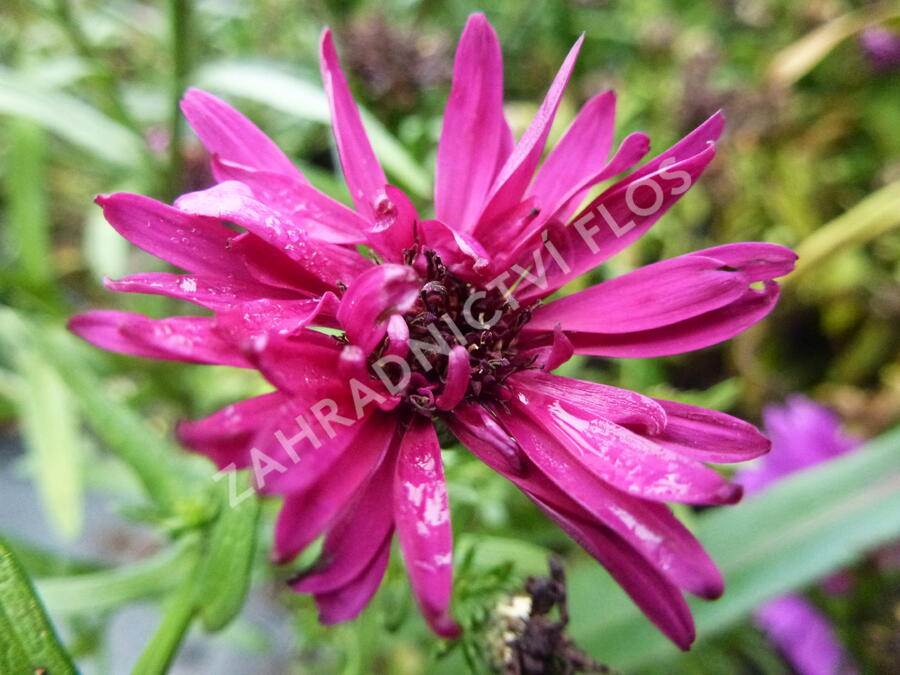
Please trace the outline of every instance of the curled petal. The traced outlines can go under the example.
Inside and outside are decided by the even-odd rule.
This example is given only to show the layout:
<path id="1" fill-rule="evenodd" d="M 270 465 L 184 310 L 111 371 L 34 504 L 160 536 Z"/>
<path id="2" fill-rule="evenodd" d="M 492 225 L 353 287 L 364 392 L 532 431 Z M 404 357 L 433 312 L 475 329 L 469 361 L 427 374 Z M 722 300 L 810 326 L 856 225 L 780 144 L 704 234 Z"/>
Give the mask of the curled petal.
<path id="1" fill-rule="evenodd" d="M 404 312 L 412 307 L 418 297 L 419 279 L 414 269 L 406 265 L 384 264 L 372 268 L 358 277 L 350 286 L 344 294 L 337 315 L 338 320 L 352 343 L 360 347 L 366 354 L 370 354 L 386 334 L 388 321 L 391 315 Z"/>
<path id="2" fill-rule="evenodd" d="M 522 297 L 523 302 L 546 296 L 608 259 L 632 243 L 650 228 L 697 180 L 716 154 L 714 141 L 722 130 L 721 116 L 714 116 L 682 141 L 650 162 L 606 190 L 579 213 L 568 227 L 555 230 L 551 241 L 567 260 L 564 268 L 555 266 L 548 272 L 549 280 L 545 287 L 529 289 Z"/>
<path id="3" fill-rule="evenodd" d="M 291 582 L 292 588 L 299 592 L 323 594 L 342 588 L 359 576 L 380 553 L 386 540 L 389 544 L 393 529 L 393 514 L 392 487 L 395 462 L 388 457 L 381 465 L 362 492 L 359 498 L 335 526 L 326 535 L 321 556 L 313 567 Z"/>
<path id="4" fill-rule="evenodd" d="M 448 361 L 446 381 L 442 393 L 436 398 L 435 403 L 438 408 L 444 410 L 451 410 L 463 400 L 469 384 L 471 368 L 470 367 L 468 350 L 460 345 L 456 345 L 451 350 Z"/>
<path id="5" fill-rule="evenodd" d="M 369 244 L 387 261 L 402 262 L 405 250 L 413 246 L 415 242 L 415 233 L 418 220 L 418 215 L 414 206 L 405 194 L 395 186 L 384 186 L 384 195 L 375 203 L 375 221 L 368 234 Z"/>

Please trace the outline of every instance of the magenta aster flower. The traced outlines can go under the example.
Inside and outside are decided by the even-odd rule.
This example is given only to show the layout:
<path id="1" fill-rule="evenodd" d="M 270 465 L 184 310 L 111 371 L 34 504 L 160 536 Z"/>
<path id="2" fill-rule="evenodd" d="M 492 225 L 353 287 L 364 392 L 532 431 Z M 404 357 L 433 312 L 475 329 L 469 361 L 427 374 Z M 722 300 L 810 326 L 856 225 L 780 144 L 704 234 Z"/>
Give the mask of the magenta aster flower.
<path id="1" fill-rule="evenodd" d="M 836 415 L 826 407 L 801 395 L 789 396 L 784 406 L 769 406 L 764 412 L 765 427 L 772 440 L 772 452 L 755 465 L 741 471 L 738 476 L 749 493 L 758 493 L 787 476 L 835 458 L 859 447 L 861 441 L 845 433 Z M 786 657 L 799 675 L 848 675 L 856 672 L 851 659 L 842 646 L 826 616 L 801 594 L 790 594 L 768 601 L 754 613 L 754 619 Z"/>
<path id="2" fill-rule="evenodd" d="M 134 244 L 189 272 L 145 274 L 107 283 L 115 291 L 167 294 L 212 310 L 212 316 L 159 319 L 115 312 L 95 312 L 72 319 L 72 330 L 100 347 L 142 356 L 256 368 L 274 385 L 274 392 L 229 406 L 208 418 L 179 426 L 181 442 L 226 468 L 253 468 L 259 491 L 285 497 L 275 532 L 275 556 L 287 562 L 324 533 L 322 558 L 292 583 L 297 591 L 314 594 L 323 623 L 347 620 L 362 610 L 381 583 L 395 531 L 418 604 L 434 632 L 449 637 L 459 631 L 451 616 L 452 536 L 436 423 L 447 426 L 471 452 L 514 483 L 611 573 L 663 632 L 685 649 L 695 634 L 682 590 L 713 599 L 722 593 L 722 580 L 712 561 L 664 503 L 729 504 L 742 493 L 704 463 L 743 461 L 766 453 L 769 443 L 753 426 L 726 415 L 607 386 L 550 373 L 574 354 L 643 358 L 684 352 L 724 341 L 767 315 L 778 298 L 776 278 L 792 270 L 794 253 L 764 242 L 725 245 L 660 262 L 551 302 L 552 293 L 637 240 L 692 185 L 712 159 L 724 119 L 717 113 L 682 141 L 617 182 L 580 210 L 591 188 L 632 168 L 650 149 L 646 135 L 632 133 L 612 154 L 615 95 L 603 92 L 586 103 L 555 148 L 542 160 L 545 142 L 582 42 L 574 44 L 528 130 L 515 141 L 503 114 L 501 50 L 495 33 L 483 16 L 474 15 L 461 37 L 437 155 L 435 218 L 422 218 L 401 191 L 389 185 L 368 140 L 327 30 L 321 44 L 322 69 L 339 155 L 354 206 L 352 210 L 320 193 L 253 124 L 213 95 L 191 89 L 183 100 L 184 113 L 213 156 L 216 187 L 182 196 L 172 207 L 138 195 L 118 194 L 98 199 L 110 223 Z"/>

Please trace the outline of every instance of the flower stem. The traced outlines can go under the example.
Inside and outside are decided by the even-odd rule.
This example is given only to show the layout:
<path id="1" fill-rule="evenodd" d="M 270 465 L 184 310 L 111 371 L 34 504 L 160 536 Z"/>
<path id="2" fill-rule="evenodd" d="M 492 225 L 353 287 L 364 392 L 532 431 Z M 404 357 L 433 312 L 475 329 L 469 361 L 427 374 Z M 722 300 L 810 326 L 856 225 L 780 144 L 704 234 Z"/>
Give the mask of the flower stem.
<path id="1" fill-rule="evenodd" d="M 168 182 L 167 188 L 170 196 L 174 198 L 178 193 L 183 171 L 182 139 L 183 133 L 183 120 L 180 108 L 180 100 L 186 87 L 190 65 L 189 42 L 191 15 L 190 0 L 169 0 L 169 12 L 172 61 L 173 68 L 172 79 L 170 118 L 169 126 L 170 136 Z"/>

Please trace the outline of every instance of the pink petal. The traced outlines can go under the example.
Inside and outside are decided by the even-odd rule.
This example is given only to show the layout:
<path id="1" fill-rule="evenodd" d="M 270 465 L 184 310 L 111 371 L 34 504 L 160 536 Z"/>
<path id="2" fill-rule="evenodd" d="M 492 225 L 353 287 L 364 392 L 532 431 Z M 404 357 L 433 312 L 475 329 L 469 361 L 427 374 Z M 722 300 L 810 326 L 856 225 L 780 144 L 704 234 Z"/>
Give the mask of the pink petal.
<path id="1" fill-rule="evenodd" d="M 325 537 L 322 554 L 311 570 L 300 575 L 292 584 L 292 588 L 299 592 L 320 594 L 336 590 L 344 586 L 360 575 L 384 547 L 385 539 L 389 544 L 393 529 L 393 504 L 392 499 L 394 464 L 388 457 L 381 465 L 355 503 Z"/>
<path id="2" fill-rule="evenodd" d="M 530 457 L 548 474 L 556 467 L 571 467 L 577 463 L 600 479 L 628 494 L 652 500 L 700 504 L 730 504 L 739 501 L 742 493 L 740 486 L 729 483 L 714 471 L 675 452 L 666 449 L 631 431 L 598 416 L 590 409 L 580 410 L 572 399 L 546 397 L 538 398 L 530 392 L 520 392 L 510 405 L 511 414 L 503 418 L 504 426 L 523 444 L 523 434 L 533 434 L 534 425 L 529 426 L 524 420 L 531 419 L 538 427 L 547 429 L 555 440 L 553 449 L 536 443 L 531 447 L 523 446 Z M 563 447 L 568 456 L 559 456 Z"/>
<path id="3" fill-rule="evenodd" d="M 220 99 L 202 90 L 190 88 L 181 102 L 182 111 L 208 151 L 230 161 L 256 168 L 286 175 L 305 183 L 305 178 L 277 146 L 255 125 L 240 113 Z"/>
<path id="4" fill-rule="evenodd" d="M 446 420 L 449 427 L 462 444 L 477 452 L 479 458 L 496 471 L 507 476 L 523 474 L 527 466 L 527 460 L 519 444 L 502 426 L 492 412 L 478 403 L 465 403 L 457 406 Z"/>
<path id="5" fill-rule="evenodd" d="M 715 155 L 714 140 L 721 131 L 721 117 L 714 117 L 682 141 L 605 191 L 580 212 L 568 227 L 557 230 L 551 240 L 567 262 L 566 268 L 552 267 L 547 288 L 529 290 L 519 298 L 523 303 L 545 296 L 600 264 L 628 246 L 650 228 L 694 184 Z"/>
<path id="6" fill-rule="evenodd" d="M 661 404 L 650 398 L 631 391 L 597 383 L 533 371 L 518 374 L 513 377 L 516 387 L 525 391 L 535 400 L 542 400 L 549 406 L 555 401 L 568 408 L 585 411 L 596 417 L 602 418 L 618 425 L 644 428 L 651 434 L 662 433 L 667 424 L 667 417 Z"/>
<path id="7" fill-rule="evenodd" d="M 489 193 L 487 203 L 478 221 L 474 234 L 481 241 L 488 243 L 484 235 L 489 232 L 493 233 L 501 220 L 520 202 L 540 160 L 548 134 L 583 41 L 582 35 L 573 46 L 562 65 L 534 119 L 517 144 L 495 180 Z"/>
<path id="8" fill-rule="evenodd" d="M 480 271 L 487 267 L 491 260 L 491 256 L 481 244 L 470 235 L 458 230 L 438 220 L 427 220 L 418 222 L 418 230 L 422 243 L 439 254 L 443 263 L 456 275 L 468 280 L 480 280 Z"/>
<path id="9" fill-rule="evenodd" d="M 727 414 L 676 402 L 654 399 L 666 412 L 667 419 L 665 430 L 658 435 L 651 435 L 654 442 L 694 460 L 705 462 L 744 462 L 768 453 L 771 444 L 755 426 Z"/>
<path id="10" fill-rule="evenodd" d="M 708 598 L 720 597 L 723 587 L 721 575 L 699 543 L 673 515 L 665 505 L 628 495 L 610 486 L 577 461 L 565 461 L 566 451 L 557 437 L 557 428 L 530 422 L 514 414 L 501 416 L 504 426 L 513 434 L 537 470 L 528 473 L 525 478 L 511 477 L 522 489 L 547 503 L 554 503 L 556 491 L 561 491 L 580 506 L 592 519 L 608 527 L 651 563 L 673 583 L 695 594 Z"/>
<path id="11" fill-rule="evenodd" d="M 607 160 L 613 141 L 616 101 L 615 92 L 607 91 L 593 97 L 582 107 L 560 141 L 548 155 L 528 190 L 528 194 L 538 197 L 537 208 L 552 212 L 564 202 L 572 186 L 581 183 L 596 174 L 607 165 Z"/>
<path id="12" fill-rule="evenodd" d="M 370 354 L 386 334 L 388 320 L 392 314 L 401 313 L 411 308 L 418 298 L 420 282 L 414 269 L 406 265 L 384 264 L 372 268 L 358 277 L 344 293 L 337 317 L 352 344 L 359 346 L 366 354 Z"/>
<path id="13" fill-rule="evenodd" d="M 317 481 L 301 492 L 287 494 L 276 522 L 274 545 L 276 560 L 283 563 L 295 557 L 323 532 L 333 526 L 350 505 L 361 487 L 365 485 L 383 461 L 396 429 L 396 423 L 393 418 L 377 413 L 360 424 L 358 439 L 363 442 L 354 443 L 353 452 L 345 452 L 340 455 L 329 470 L 320 475 Z M 298 473 L 303 467 L 297 466 Z"/>
<path id="14" fill-rule="evenodd" d="M 538 505 L 565 531 L 594 558 L 600 562 L 643 612 L 660 630 L 682 650 L 688 650 L 696 635 L 693 621 L 689 608 L 676 587 L 665 579 L 657 570 L 606 528 L 558 510 L 535 499 Z"/>
<path id="15" fill-rule="evenodd" d="M 466 231 L 471 229 L 480 213 L 496 174 L 506 126 L 503 114 L 503 69 L 501 48 L 495 32 L 482 13 L 470 16 L 457 47 L 452 87 L 445 111 L 437 157 L 435 191 L 435 210 L 438 219 L 449 224 L 453 230 Z"/>
<path id="16" fill-rule="evenodd" d="M 182 195 L 176 202 L 176 207 L 183 212 L 230 222 L 248 230 L 291 258 L 307 278 L 305 286 L 313 290 L 335 289 L 336 281 L 343 280 L 346 284 L 363 271 L 371 267 L 371 263 L 354 251 L 347 248 L 313 240 L 309 234 L 278 212 L 253 198 L 248 187 L 236 181 L 228 181 L 202 191 Z"/>
<path id="17" fill-rule="evenodd" d="M 646 558 L 622 538 L 600 523 L 587 511 L 550 481 L 534 467 L 510 473 L 505 469 L 508 465 L 498 442 L 507 433 L 485 435 L 475 416 L 469 415 L 473 406 L 460 406 L 448 421 L 452 431 L 474 454 L 514 482 L 522 490 L 578 543 L 607 568 L 640 607 L 662 631 L 683 648 L 687 647 L 693 639 L 693 625 L 688 608 L 674 584 L 666 579 Z M 701 582 L 697 590 L 715 591 L 717 574 L 704 563 L 708 559 L 702 552 L 698 559 L 699 579 L 707 579 L 706 583 Z M 691 536 L 681 533 L 677 538 L 680 543 L 693 547 Z M 464 408 L 467 420 L 457 414 Z M 661 505 L 653 505 L 652 509 L 665 510 Z M 510 440 L 521 453 L 518 442 Z M 627 519 L 629 511 L 619 511 Z M 641 529 L 635 520 L 635 533 Z"/>
<path id="18" fill-rule="evenodd" d="M 549 262 L 549 256 L 544 254 L 545 240 L 536 238 L 546 228 L 555 234 L 549 241 L 565 240 L 560 245 L 570 245 L 575 242 L 565 242 L 566 232 L 564 223 L 568 221 L 585 199 L 592 187 L 625 171 L 633 166 L 649 151 L 650 141 L 646 135 L 638 132 L 630 135 L 624 139 L 613 158 L 598 171 L 576 183 L 570 184 L 567 190 L 551 205 L 545 205 L 527 226 L 517 233 L 516 238 L 520 243 L 506 253 L 495 257 L 495 271 L 506 270 L 513 261 L 520 260 L 519 265 L 526 267 L 532 262 L 536 251 Z M 526 285 L 516 294 L 525 303 L 542 296 L 542 289 Z M 567 259 L 572 252 L 567 251 L 563 254 Z M 586 246 L 582 241 L 577 245 Z M 554 261 L 551 265 L 558 264 Z"/>
<path id="19" fill-rule="evenodd" d="M 432 630 L 442 637 L 454 637 L 460 630 L 448 613 L 452 584 L 452 536 L 449 510 L 438 439 L 431 422 L 425 419 L 415 419 L 405 434 L 400 445 L 394 485 L 395 517 L 398 537 L 414 593 L 420 608 Z"/>
<path id="20" fill-rule="evenodd" d="M 368 443 L 369 439 L 363 435 L 366 431 L 365 421 L 356 418 L 352 405 L 343 395 L 345 386 L 334 383 L 330 392 L 320 398 L 305 393 L 293 394 L 285 405 L 273 414 L 267 424 L 259 428 L 246 452 L 256 453 L 257 464 L 254 468 L 255 486 L 260 493 L 268 495 L 288 495 L 296 501 L 315 494 L 316 485 L 321 483 L 326 475 L 338 466 L 338 460 L 357 445 Z M 316 412 L 323 401 L 329 399 L 334 401 L 337 414 L 349 421 L 348 425 L 329 422 L 327 430 Z M 321 409 L 326 416 L 333 410 L 329 406 Z"/>
<path id="21" fill-rule="evenodd" d="M 406 250 L 415 244 L 418 215 L 414 205 L 402 191 L 393 186 L 386 185 L 383 189 L 383 194 L 375 204 L 375 220 L 368 235 L 369 243 L 384 260 L 395 262 L 403 262 Z"/>
<path id="22" fill-rule="evenodd" d="M 630 333 L 610 334 L 570 332 L 568 336 L 575 349 L 575 353 L 624 358 L 642 358 L 683 353 L 716 344 L 728 340 L 762 319 L 775 307 L 779 294 L 778 283 L 768 281 L 763 290 L 748 289 L 740 299 L 721 308 L 677 323 L 655 329 Z"/>
<path id="23" fill-rule="evenodd" d="M 313 239 L 334 244 L 355 244 L 366 242 L 365 230 L 371 225 L 354 211 L 319 191 L 309 184 L 278 173 L 256 169 L 213 157 L 213 168 L 219 181 L 238 181 L 248 186 L 255 198 L 287 217 L 296 227 L 307 232 Z"/>
<path id="24" fill-rule="evenodd" d="M 121 235 L 140 248 L 155 256 L 187 271 L 219 277 L 235 277 L 247 279 L 247 275 L 239 258 L 230 249 L 230 243 L 237 233 L 212 219 L 186 214 L 174 208 L 144 196 L 126 193 L 118 193 L 106 196 L 98 196 L 95 201 L 103 208 L 105 218 Z"/>
<path id="25" fill-rule="evenodd" d="M 163 319 L 152 319 L 140 314 L 112 311 L 95 311 L 73 317 L 68 324 L 69 330 L 94 345 L 107 350 L 144 357 L 198 363 L 228 365 L 239 367 L 250 367 L 236 346 L 223 340 L 216 330 L 213 319 L 208 317 L 174 317 Z"/>
<path id="26" fill-rule="evenodd" d="M 469 351 L 461 345 L 456 345 L 451 350 L 448 360 L 446 381 L 442 392 L 435 400 L 436 407 L 442 410 L 451 410 L 463 400 L 469 384 L 471 370 L 469 362 Z"/>
<path id="27" fill-rule="evenodd" d="M 383 196 L 387 181 L 383 171 L 375 156 L 338 60 L 330 30 L 325 29 L 322 36 L 320 52 L 322 76 L 331 111 L 333 130 L 345 177 L 353 201 L 358 212 L 371 222 L 375 222 L 375 206 Z"/>
<path id="28" fill-rule="evenodd" d="M 537 309 L 527 327 L 527 331 L 551 331 L 557 323 L 566 331 L 609 333 L 625 333 L 654 329 L 692 318 L 719 308 L 739 299 L 748 288 L 749 282 L 739 270 L 726 266 L 721 260 L 697 255 L 687 255 L 644 266 L 624 275 L 554 301 Z"/>
<path id="29" fill-rule="evenodd" d="M 220 311 L 216 318 L 217 324 L 221 332 L 239 344 L 267 334 L 296 334 L 309 325 L 337 327 L 335 316 L 340 302 L 332 292 L 325 292 L 320 298 L 283 300 L 265 298 L 239 304 L 227 310 Z"/>
<path id="30" fill-rule="evenodd" d="M 698 255 L 716 259 L 731 267 L 739 269 L 751 282 L 755 282 L 775 279 L 791 272 L 797 259 L 796 253 L 785 247 L 774 244 L 755 242 L 745 242 L 718 246 L 693 252 L 692 255 Z"/>
<path id="31" fill-rule="evenodd" d="M 241 272 L 256 282 L 286 290 L 291 290 L 300 295 L 308 297 L 319 294 L 324 290 L 322 281 L 314 277 L 284 253 L 251 232 L 241 232 L 229 240 L 229 248 L 241 266 Z M 350 273 L 341 275 L 341 277 L 350 277 Z"/>
<path id="32" fill-rule="evenodd" d="M 231 279 L 206 275 L 187 274 L 183 275 L 160 272 L 133 275 L 120 280 L 104 279 L 104 286 L 110 291 L 160 295 L 188 301 L 213 310 L 227 310 L 238 304 L 249 302 L 262 298 L 283 299 L 296 299 L 299 293 L 243 279 Z"/>
<path id="33" fill-rule="evenodd" d="M 253 437 L 259 429 L 269 426 L 272 417 L 278 414 L 286 399 L 279 391 L 266 394 L 234 403 L 203 419 L 194 421 L 181 421 L 176 428 L 176 435 L 181 443 L 194 451 L 208 456 L 220 470 L 229 467 L 236 469 L 244 469 L 251 466 L 249 451 Z"/>
<path id="34" fill-rule="evenodd" d="M 389 536 L 381 546 L 377 554 L 368 565 L 358 576 L 344 586 L 315 596 L 316 603 L 319 611 L 319 620 L 324 625 L 332 625 L 355 618 L 365 607 L 374 595 L 381 583 L 389 561 L 391 540 Z"/>
<path id="35" fill-rule="evenodd" d="M 336 377 L 341 350 L 341 345 L 332 337 L 310 329 L 306 329 L 295 335 L 286 336 L 275 333 L 260 336 L 244 345 L 246 356 L 276 388 L 297 397 L 314 402 L 327 397 L 333 397 L 336 389 L 349 395 L 347 384 Z"/>
<path id="36" fill-rule="evenodd" d="M 552 341 L 550 345 L 536 348 L 523 353 L 533 353 L 536 358 L 533 363 L 533 367 L 537 368 L 546 372 L 550 372 L 569 360 L 574 355 L 574 348 L 569 340 L 558 324 L 554 327 Z"/>

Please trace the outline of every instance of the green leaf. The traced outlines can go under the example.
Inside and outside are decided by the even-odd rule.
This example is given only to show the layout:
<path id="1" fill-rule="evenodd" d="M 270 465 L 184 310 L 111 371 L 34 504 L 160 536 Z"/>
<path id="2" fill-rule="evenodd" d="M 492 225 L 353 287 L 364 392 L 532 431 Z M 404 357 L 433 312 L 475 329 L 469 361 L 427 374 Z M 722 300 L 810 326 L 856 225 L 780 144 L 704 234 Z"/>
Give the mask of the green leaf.
<path id="1" fill-rule="evenodd" d="M 43 353 L 72 391 L 78 392 L 77 400 L 84 418 L 109 449 L 121 458 L 135 473 L 148 493 L 158 504 L 169 508 L 177 502 L 192 499 L 192 491 L 188 486 L 189 476 L 185 475 L 186 463 L 178 461 L 178 449 L 158 432 L 150 428 L 132 409 L 109 393 L 105 384 L 90 368 L 80 355 L 81 345 L 75 343 L 70 336 L 53 331 L 34 331 Z"/>
<path id="2" fill-rule="evenodd" d="M 884 235 L 900 226 L 900 181 L 895 181 L 871 194 L 843 214 L 819 228 L 796 247 L 798 258 L 797 269 L 783 280 L 786 285 L 793 285 L 810 273 L 814 272 L 835 255 L 859 247 Z"/>
<path id="3" fill-rule="evenodd" d="M 867 27 L 879 24 L 886 20 L 900 15 L 900 8 L 894 3 L 874 4 L 874 5 L 839 16 L 811 32 L 779 52 L 773 57 L 769 70 L 769 78 L 773 83 L 784 86 L 790 86 L 810 71 L 820 62 L 841 42 Z"/>
<path id="4" fill-rule="evenodd" d="M 50 522 L 63 538 L 72 539 L 80 533 L 83 522 L 84 462 L 85 448 L 72 394 L 52 367 L 35 347 L 29 324 L 23 316 L 11 309 L 0 306 L 0 342 L 18 373 L 13 401 L 18 411 L 21 432 L 28 452 L 28 467 L 35 480 L 41 500 Z"/>
<path id="5" fill-rule="evenodd" d="M 91 203 L 85 219 L 82 242 L 82 249 L 85 261 L 95 280 L 101 283 L 104 277 L 115 279 L 123 278 L 128 272 L 128 258 L 131 251 L 131 246 L 128 240 L 120 235 L 104 218 L 102 209 Z M 120 187 L 109 192 L 141 192 L 128 187 Z"/>
<path id="6" fill-rule="evenodd" d="M 96 109 L 64 92 L 43 87 L 7 68 L 0 66 L 0 114 L 7 114 L 27 119 L 91 153 L 103 160 L 119 166 L 132 167 L 140 164 L 145 144 L 142 139 L 125 127 L 112 120 Z"/>
<path id="7" fill-rule="evenodd" d="M 57 675 L 76 672 L 73 663 L 60 642 L 24 570 L 4 541 L 0 538 L 0 673 L 32 673 L 44 671 Z"/>
<path id="8" fill-rule="evenodd" d="M 26 385 L 23 395 L 18 401 L 21 429 L 29 455 L 29 469 L 35 480 L 44 507 L 51 523 L 63 538 L 73 539 L 81 532 L 84 518 L 84 506 L 83 502 L 85 446 L 80 433 L 76 404 L 66 385 L 50 365 L 31 348 L 22 349 L 18 365 Z"/>
<path id="9" fill-rule="evenodd" d="M 195 76 L 199 86 L 220 92 L 253 100 L 302 119 L 327 124 L 331 123 L 327 98 L 320 85 L 312 82 L 299 75 L 286 72 L 278 65 L 255 62 L 231 62 L 209 63 Z M 373 148 L 386 172 L 399 181 L 417 197 L 430 199 L 432 186 L 428 175 L 410 155 L 399 141 L 375 118 L 364 109 L 360 108 L 362 119 Z"/>
<path id="10" fill-rule="evenodd" d="M 173 588 L 188 571 L 196 559 L 199 540 L 195 537 L 185 537 L 175 545 L 147 559 L 114 568 L 89 573 L 38 579 L 37 587 L 49 610 L 55 615 L 60 615 L 102 611 L 116 608 L 139 599 L 157 596 Z"/>
<path id="11" fill-rule="evenodd" d="M 234 505 L 229 503 L 230 487 L 227 480 L 221 482 L 219 492 L 222 502 L 220 515 L 212 526 L 205 560 L 197 595 L 202 623 L 206 630 L 212 632 L 225 627 L 241 610 L 250 587 L 253 557 L 255 550 L 260 510 L 259 500 L 254 497 L 246 498 Z M 250 485 L 249 473 L 243 471 L 238 478 L 237 494 L 242 494 Z"/>
<path id="12" fill-rule="evenodd" d="M 50 240 L 50 220 L 47 203 L 47 183 L 45 168 L 46 145 L 44 132 L 40 127 L 26 120 L 15 120 L 8 125 L 9 150 L 7 155 L 6 182 L 7 218 L 11 247 L 15 253 L 23 277 L 34 286 L 42 285 L 52 278 L 53 274 Z"/>
<path id="13" fill-rule="evenodd" d="M 767 600 L 804 587 L 849 564 L 865 552 L 900 536 L 900 427 L 871 442 L 852 453 L 790 477 L 740 505 L 710 511 L 698 518 L 697 536 L 719 566 L 726 580 L 726 595 L 714 602 L 690 600 L 700 639 L 711 637 L 736 623 Z M 596 657 L 619 668 L 632 668 L 651 662 L 667 663 L 679 653 L 594 564 L 571 568 L 569 575 L 574 637 Z"/>

